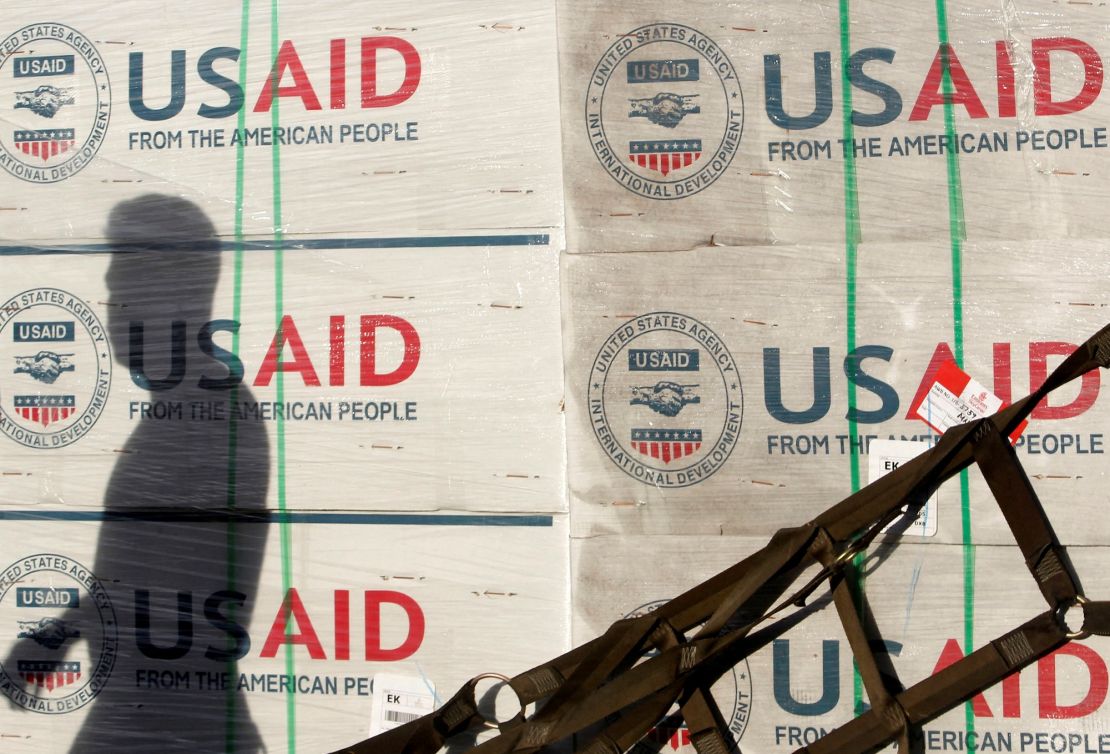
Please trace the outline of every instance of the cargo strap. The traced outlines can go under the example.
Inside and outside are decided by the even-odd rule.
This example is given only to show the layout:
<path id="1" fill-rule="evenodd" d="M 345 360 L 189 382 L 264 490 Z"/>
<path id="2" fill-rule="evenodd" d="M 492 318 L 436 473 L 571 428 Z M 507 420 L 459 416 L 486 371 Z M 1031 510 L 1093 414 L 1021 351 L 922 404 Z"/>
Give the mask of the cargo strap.
<path id="1" fill-rule="evenodd" d="M 499 727 L 499 733 L 467 750 L 475 754 L 536 754 L 571 739 L 584 754 L 620 754 L 631 749 L 677 705 L 698 754 L 726 754 L 734 748 L 727 724 L 708 689 L 736 664 L 787 631 L 812 612 L 811 597 L 827 584 L 872 707 L 795 754 L 851 754 L 876 751 L 895 741 L 901 754 L 924 752 L 921 726 L 1067 643 L 1094 634 L 1110 636 L 1110 601 L 1089 601 L 1008 438 L 1048 393 L 1098 367 L 1110 367 L 1110 325 L 1073 352 L 1037 390 L 993 416 L 950 428 L 933 448 L 837 504 L 803 526 L 778 531 L 763 549 L 647 614 L 617 621 L 600 637 L 509 680 L 523 707 L 514 719 L 496 725 L 479 714 L 473 679 L 437 711 L 344 749 L 335 754 L 434 754 L 456 734 L 479 727 Z M 1048 606 L 1045 612 L 907 689 L 876 648 L 883 645 L 865 596 L 850 577 L 855 557 L 864 553 L 885 527 L 904 517 L 911 521 L 941 484 L 974 463 L 979 467 Z M 1082 625 L 1069 628 L 1072 611 L 1083 611 Z M 815 566 L 817 574 L 794 586 Z M 528 717 L 525 709 L 535 703 L 536 711 Z"/>

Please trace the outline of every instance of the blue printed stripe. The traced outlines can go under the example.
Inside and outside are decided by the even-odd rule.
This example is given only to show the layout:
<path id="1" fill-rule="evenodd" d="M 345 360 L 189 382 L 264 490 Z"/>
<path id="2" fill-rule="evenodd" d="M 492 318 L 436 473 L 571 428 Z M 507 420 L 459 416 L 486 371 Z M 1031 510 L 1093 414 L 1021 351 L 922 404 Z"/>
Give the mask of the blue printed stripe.
<path id="1" fill-rule="evenodd" d="M 479 247 L 486 246 L 545 246 L 550 244 L 550 236 L 546 234 L 524 234 L 518 235 L 434 236 L 371 238 L 322 238 L 280 241 L 282 251 L 316 250 Z M 117 250 L 110 244 L 82 244 L 84 245 L 21 246 L 0 246 L 0 256 L 99 253 Z M 274 251 L 280 243 L 274 240 L 256 240 L 252 241 L 219 241 L 218 246 L 220 251 L 233 252 L 240 249 L 246 251 Z"/>
<path id="2" fill-rule="evenodd" d="M 120 521 L 143 522 L 209 523 L 324 524 L 395 526 L 401 525 L 432 526 L 519 527 L 553 527 L 553 515 L 498 515 L 369 513 L 341 512 L 284 512 L 273 510 L 214 509 L 205 510 L 137 509 L 124 511 L 104 511 L 18 510 L 0 511 L 0 521 L 50 521 L 93 522 Z"/>

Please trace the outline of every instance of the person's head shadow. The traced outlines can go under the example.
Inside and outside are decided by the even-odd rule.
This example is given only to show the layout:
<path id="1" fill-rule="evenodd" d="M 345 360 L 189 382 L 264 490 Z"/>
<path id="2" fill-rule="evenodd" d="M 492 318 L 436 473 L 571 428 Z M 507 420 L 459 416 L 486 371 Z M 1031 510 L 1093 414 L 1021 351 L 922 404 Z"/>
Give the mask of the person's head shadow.
<path id="1" fill-rule="evenodd" d="M 112 674 L 92 700 L 71 752 L 136 752 L 261 751 L 261 740 L 242 694 L 235 692 L 239 662 L 250 650 L 249 625 L 256 599 L 268 524 L 257 516 L 266 505 L 270 447 L 264 426 L 236 409 L 252 398 L 228 359 L 212 359 L 212 353 L 231 353 L 231 326 L 218 333 L 211 328 L 218 277 L 226 263 L 214 225 L 196 204 L 177 197 L 149 194 L 118 204 L 110 214 L 106 231 L 112 253 L 105 281 L 109 290 L 107 329 L 117 363 L 115 384 L 127 384 L 127 406 L 119 412 L 130 421 L 130 435 L 114 453 L 116 460 L 104 491 L 93 574 L 107 588 L 118 621 Z M 42 616 L 60 620 L 68 636 L 53 650 L 36 641 L 20 641 L 6 663 L 96 661 L 92 639 L 108 635 L 88 599 L 78 608 Z M 36 687 L 33 681 L 24 686 L 31 693 L 65 695 L 75 689 Z M 100 650 L 113 644 L 104 638 Z"/>
<path id="2" fill-rule="evenodd" d="M 109 294 L 108 331 L 116 360 L 127 370 L 136 386 L 152 391 L 152 398 L 164 397 L 171 391 L 177 395 L 190 394 L 195 400 L 205 397 L 198 389 L 199 373 L 204 366 L 196 350 L 203 327 L 212 319 L 213 303 L 221 265 L 220 243 L 213 224 L 195 203 L 175 197 L 150 194 L 119 204 L 111 211 L 106 233 L 113 254 L 105 279 Z"/>

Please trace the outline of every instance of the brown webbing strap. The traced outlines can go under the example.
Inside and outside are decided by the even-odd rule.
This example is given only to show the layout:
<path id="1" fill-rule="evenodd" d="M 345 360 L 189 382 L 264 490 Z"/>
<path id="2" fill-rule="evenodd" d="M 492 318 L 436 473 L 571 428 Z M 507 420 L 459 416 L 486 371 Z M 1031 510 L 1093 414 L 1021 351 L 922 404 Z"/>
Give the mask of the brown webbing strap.
<path id="1" fill-rule="evenodd" d="M 659 607 L 653 614 L 670 622 L 683 632 L 700 624 L 713 614 L 722 595 L 748 594 L 755 597 L 754 592 L 774 576 L 797 566 L 797 562 L 814 534 L 811 526 L 777 531 L 767 547 Z M 510 684 L 523 704 L 529 704 L 548 696 L 562 685 L 564 681 L 585 658 L 608 640 L 605 634 L 549 662 L 527 671 L 513 678 Z M 766 593 L 758 596 L 765 600 L 777 596 Z"/>
<path id="2" fill-rule="evenodd" d="M 1084 605 L 1084 622 L 1081 629 L 1084 633 L 1110 637 L 1110 601 L 1091 601 Z"/>
<path id="3" fill-rule="evenodd" d="M 1038 585 L 1051 607 L 1075 599 L 1078 592 L 1076 580 L 1063 548 L 1059 542 L 1028 478 L 1009 442 L 988 422 L 982 422 L 974 435 L 976 457 L 980 468 Z"/>
<path id="4" fill-rule="evenodd" d="M 841 574 L 834 578 L 835 585 L 833 589 L 834 602 L 868 698 L 878 717 L 884 721 L 884 732 L 898 735 L 901 751 L 908 752 L 911 731 L 902 710 L 893 697 L 902 690 L 896 675 L 883 673 L 873 649 L 880 637 L 873 636 L 869 626 L 865 625 L 864 617 L 871 617 L 865 594 L 854 589 L 851 580 Z"/>
<path id="5" fill-rule="evenodd" d="M 686 686 L 684 699 L 679 700 L 680 713 L 691 735 L 691 740 L 698 754 L 712 754 L 714 750 L 724 746 L 724 742 L 720 737 L 718 727 L 722 718 L 719 708 L 709 692 L 709 686 L 695 684 Z M 686 638 L 669 624 L 662 624 L 668 631 L 666 642 L 659 645 L 667 649 L 684 643 Z"/>
<path id="6" fill-rule="evenodd" d="M 811 607 L 780 616 L 788 607 L 800 607 L 826 580 L 873 708 L 799 752 L 813 754 L 871 752 L 897 740 L 901 754 L 923 751 L 920 726 L 1067 642 L 1093 634 L 1110 635 L 1110 602 L 1087 602 L 1065 553 L 1007 438 L 1049 392 L 1095 368 L 1110 366 L 1110 330 L 1108 326 L 1069 356 L 1036 391 L 992 417 L 952 428 L 927 452 L 822 513 L 809 524 L 775 533 L 768 546 L 646 615 L 616 622 L 603 636 L 510 680 L 523 706 L 545 700 L 530 720 L 523 713 L 501 726 L 499 735 L 469 750 L 475 754 L 531 754 L 575 734 L 583 738 L 578 750 L 592 754 L 613 754 L 629 749 L 677 703 L 699 754 L 725 754 L 730 748 L 728 730 L 708 690 L 717 677 L 807 615 Z M 979 466 L 1049 607 L 1048 611 L 904 691 L 892 668 L 884 668 L 874 650 L 881 643 L 864 594 L 843 574 L 855 555 L 865 550 L 885 526 L 904 514 L 914 514 L 938 486 L 973 463 Z M 453 735 L 485 723 L 477 709 L 472 680 L 439 711 L 341 751 L 356 754 L 435 754 Z M 1078 605 L 1084 612 L 1083 626 L 1077 631 L 1065 627 L 1064 612 Z M 786 597 L 793 583 L 814 565 L 820 571 Z"/>
<path id="7" fill-rule="evenodd" d="M 919 727 L 1065 643 L 1066 637 L 1054 613 L 1048 611 L 899 694 L 895 699 L 910 725 Z M 881 719 L 878 709 L 874 709 L 832 731 L 816 742 L 797 750 L 794 754 L 861 754 L 878 750 L 893 740 L 888 723 Z"/>
<path id="8" fill-rule="evenodd" d="M 604 746 L 614 746 L 616 751 L 626 751 L 642 737 L 645 731 L 662 720 L 669 706 L 681 687 L 679 682 L 659 692 L 625 713 L 596 736 L 603 741 L 599 752 L 609 752 Z M 701 664 L 691 682 L 707 689 L 742 659 L 763 648 L 798 623 L 807 614 L 803 611 L 799 611 L 765 628 L 743 637 L 729 648 Z M 588 747 L 584 751 L 593 754 L 595 749 Z M 720 727 L 722 731 L 726 728 L 722 720 Z M 692 731 L 697 728 L 688 725 Z"/>

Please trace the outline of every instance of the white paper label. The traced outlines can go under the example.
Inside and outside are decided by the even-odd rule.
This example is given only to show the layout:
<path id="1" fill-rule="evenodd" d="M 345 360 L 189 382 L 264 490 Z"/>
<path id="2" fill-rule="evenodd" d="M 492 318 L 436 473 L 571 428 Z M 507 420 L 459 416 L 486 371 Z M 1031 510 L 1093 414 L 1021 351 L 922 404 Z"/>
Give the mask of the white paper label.
<path id="1" fill-rule="evenodd" d="M 373 677 L 370 734 L 372 736 L 397 727 L 432 712 L 435 708 L 435 685 L 424 677 L 384 673 L 378 673 Z"/>
<path id="2" fill-rule="evenodd" d="M 917 408 L 916 414 L 937 431 L 942 433 L 951 427 L 994 414 L 1003 406 L 1003 401 L 980 383 L 968 376 L 951 363 L 946 363 L 937 373 L 936 380 L 922 402 Z"/>
<path id="3" fill-rule="evenodd" d="M 873 482 L 893 471 L 902 464 L 928 450 L 930 446 L 929 442 L 915 441 L 888 440 L 876 438 L 870 442 L 868 460 L 869 482 Z M 915 520 L 903 531 L 903 535 L 936 536 L 938 529 L 937 519 L 938 511 L 938 493 L 934 493 L 919 512 Z M 904 526 L 904 518 L 899 518 L 883 529 L 884 532 Z"/>

